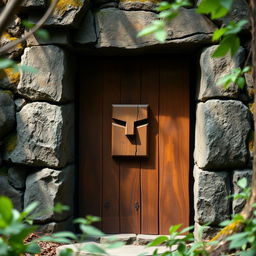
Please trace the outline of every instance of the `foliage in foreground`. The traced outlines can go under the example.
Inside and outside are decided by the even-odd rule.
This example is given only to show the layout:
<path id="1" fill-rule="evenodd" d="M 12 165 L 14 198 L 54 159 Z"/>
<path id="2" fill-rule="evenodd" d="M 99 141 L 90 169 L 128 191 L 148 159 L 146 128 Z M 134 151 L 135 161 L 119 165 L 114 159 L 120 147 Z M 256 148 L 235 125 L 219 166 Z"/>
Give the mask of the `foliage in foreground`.
<path id="1" fill-rule="evenodd" d="M 81 231 L 81 235 L 77 235 L 71 232 L 60 232 L 47 236 L 43 236 L 28 243 L 23 242 L 26 238 L 38 228 L 32 225 L 32 223 L 29 217 L 32 211 L 37 207 L 37 203 L 33 203 L 20 213 L 14 209 L 10 199 L 2 196 L 0 199 L 0 256 L 20 256 L 25 254 L 34 255 L 40 253 L 40 248 L 36 242 L 41 241 L 68 244 L 85 241 L 88 236 L 92 237 L 104 236 L 103 232 L 91 225 L 100 220 L 98 217 L 88 216 L 85 218 L 79 218 L 74 221 L 75 224 L 78 224 Z M 170 227 L 168 236 L 160 236 L 147 245 L 149 247 L 161 245 L 165 245 L 167 249 L 161 256 L 208 256 L 207 248 L 218 240 L 206 242 L 202 240 L 198 241 L 194 241 L 193 233 L 189 233 L 194 227 L 189 227 L 180 231 L 181 224 Z M 244 227 L 243 232 L 235 234 L 227 238 L 229 242 L 229 251 L 236 250 L 235 255 L 248 256 L 256 255 L 256 203 L 254 206 L 254 217 L 250 219 L 245 219 L 239 214 L 233 216 L 232 219 L 221 223 L 222 226 L 229 226 L 233 223 L 239 222 L 243 223 Z M 110 238 L 107 244 L 99 246 L 94 243 L 88 243 L 79 250 L 89 252 L 93 255 L 109 255 L 108 250 L 122 246 L 123 243 Z M 233 195 L 234 199 L 240 199 L 238 198 L 248 199 L 251 192 L 250 188 L 247 188 L 247 180 L 244 178 L 238 182 L 238 186 L 244 190 L 241 193 Z M 70 249 L 64 249 L 59 256 L 73 256 L 74 252 Z M 67 208 L 59 204 L 55 206 L 54 210 L 60 213 Z M 158 256 L 157 248 L 152 256 Z M 204 227 L 198 231 L 202 235 Z"/>

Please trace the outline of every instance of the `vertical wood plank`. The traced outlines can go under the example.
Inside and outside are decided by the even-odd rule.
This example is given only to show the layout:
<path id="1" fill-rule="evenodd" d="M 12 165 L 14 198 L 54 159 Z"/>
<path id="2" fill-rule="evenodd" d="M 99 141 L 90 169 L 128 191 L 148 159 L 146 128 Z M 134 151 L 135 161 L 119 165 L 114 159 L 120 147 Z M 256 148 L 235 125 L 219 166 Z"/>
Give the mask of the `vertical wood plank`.
<path id="1" fill-rule="evenodd" d="M 80 70 L 80 98 L 79 117 L 80 121 L 79 132 L 79 188 L 79 204 L 80 216 L 84 216 L 88 214 L 97 216 L 101 216 L 102 194 L 102 89 L 101 87 L 102 83 L 101 76 L 97 76 L 101 71 L 97 65 L 96 67 L 96 62 L 90 61 L 90 65 L 83 65 Z"/>
<path id="2" fill-rule="evenodd" d="M 130 158 L 132 159 L 124 159 L 120 160 L 120 233 L 140 233 L 140 204 L 141 206 L 140 197 L 140 160 Z M 138 62 L 133 60 L 134 61 L 125 59 L 122 64 L 121 81 L 121 104 L 138 104 L 140 101 L 140 70 Z M 137 209 L 136 204 L 138 207 Z"/>
<path id="3" fill-rule="evenodd" d="M 141 104 L 149 104 L 149 131 L 148 142 L 149 158 L 141 161 L 141 233 L 146 234 L 158 234 L 158 116 L 159 84 L 158 61 L 159 60 L 155 59 L 150 61 L 144 60 L 142 65 L 141 80 Z"/>
<path id="4" fill-rule="evenodd" d="M 183 227 L 189 225 L 189 167 L 189 91 L 188 68 L 184 60 L 181 62 L 177 60 L 171 64 L 166 60 L 161 62 L 160 73 L 160 98 L 159 121 L 159 161 L 160 175 L 159 222 L 160 234 L 167 234 L 169 226 L 176 224 L 183 224 Z"/>
<path id="5" fill-rule="evenodd" d="M 100 75 L 104 75 L 104 85 L 103 108 L 103 125 L 104 123 L 103 132 L 103 198 L 103 231 L 106 233 L 119 233 L 119 166 L 119 161 L 117 158 L 113 158 L 111 152 L 111 143 L 112 109 L 112 104 L 120 103 L 120 73 L 118 61 L 105 60 L 103 63 L 104 67 L 104 74 L 98 74 Z"/>

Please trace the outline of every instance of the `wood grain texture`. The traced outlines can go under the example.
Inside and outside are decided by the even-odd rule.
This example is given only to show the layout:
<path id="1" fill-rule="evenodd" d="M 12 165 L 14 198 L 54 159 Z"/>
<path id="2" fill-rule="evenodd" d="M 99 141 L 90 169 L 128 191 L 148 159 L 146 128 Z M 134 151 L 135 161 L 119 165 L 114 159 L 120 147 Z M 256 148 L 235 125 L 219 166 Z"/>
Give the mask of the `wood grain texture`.
<path id="1" fill-rule="evenodd" d="M 102 219 L 103 231 L 106 233 L 119 233 L 120 228 L 119 227 L 119 160 L 112 157 L 111 150 L 111 138 L 112 116 L 112 109 L 111 107 L 113 103 L 120 103 L 120 74 L 119 67 L 118 63 L 114 62 L 105 61 L 101 63 L 103 63 L 104 67 L 103 79 L 104 81 L 103 85 L 104 89 L 103 98 L 103 125 L 104 123 L 103 132 L 103 187 L 103 214 Z"/>
<path id="2" fill-rule="evenodd" d="M 93 63 L 89 66 L 85 65 L 81 67 L 80 78 L 81 83 L 80 88 L 80 106 L 79 117 L 80 121 L 79 132 L 79 169 L 80 167 L 79 176 L 80 183 L 79 190 L 79 215 L 84 216 L 88 214 L 97 216 L 101 216 L 102 194 L 102 97 L 101 78 L 97 75 L 100 71 L 97 67 L 97 72 L 95 72 L 96 69 Z M 82 71 L 86 70 L 87 75 Z"/>
<path id="3" fill-rule="evenodd" d="M 141 206 L 140 197 L 140 160 L 134 159 L 121 159 L 120 162 L 120 233 L 140 233 L 140 204 Z M 138 104 L 140 100 L 140 68 L 137 62 L 130 60 L 125 61 L 125 63 L 122 63 L 121 82 L 121 104 Z"/>
<path id="4" fill-rule="evenodd" d="M 189 141 L 189 96 L 188 67 L 185 62 L 176 61 L 172 65 L 166 61 L 161 63 L 160 72 L 160 87 L 159 122 L 159 162 L 160 174 L 159 209 L 159 230 L 160 234 L 167 234 L 169 226 L 181 223 L 184 226 L 188 226 L 189 222 Z"/>
<path id="5" fill-rule="evenodd" d="M 150 111 L 149 112 L 149 131 L 148 142 L 149 158 L 141 161 L 141 234 L 158 234 L 158 112 L 159 88 L 158 61 L 151 62 L 153 61 L 144 60 L 142 64 L 141 79 L 141 104 L 149 104 Z"/>

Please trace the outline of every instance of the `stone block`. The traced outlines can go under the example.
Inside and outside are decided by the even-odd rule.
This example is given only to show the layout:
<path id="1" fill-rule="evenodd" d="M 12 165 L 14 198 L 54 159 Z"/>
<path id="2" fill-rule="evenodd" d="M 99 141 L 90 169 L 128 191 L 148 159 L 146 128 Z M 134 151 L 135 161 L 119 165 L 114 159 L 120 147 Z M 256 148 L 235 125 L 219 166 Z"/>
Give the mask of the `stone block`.
<path id="1" fill-rule="evenodd" d="M 201 224 L 195 223 L 194 230 L 194 236 L 196 241 L 208 241 L 212 239 L 221 229 L 221 228 L 209 226 L 204 226 L 206 227 L 199 225 Z"/>
<path id="2" fill-rule="evenodd" d="M 89 0 L 68 0 L 64 1 L 59 1 L 53 13 L 47 20 L 44 25 L 46 26 L 65 27 L 70 27 L 75 28 L 73 27 L 78 27 L 81 20 L 81 19 L 86 11 L 89 4 Z M 30 18 L 35 21 L 37 20 L 37 17 L 33 16 Z"/>
<path id="3" fill-rule="evenodd" d="M 111 47 L 129 49 L 134 49 L 147 46 L 158 45 L 159 42 L 151 36 L 153 35 L 139 38 L 137 36 L 138 32 L 150 24 L 154 20 L 157 18 L 155 13 L 146 11 L 125 11 L 114 8 L 100 9 L 95 15 L 96 23 L 96 28 L 98 40 L 97 46 L 98 48 L 107 47 Z M 168 26 L 168 36 L 166 44 L 174 44 L 176 47 L 180 42 L 183 46 L 187 41 L 191 45 L 196 42 L 199 45 L 206 42 L 209 44 L 212 33 L 215 29 L 215 25 L 204 16 L 195 13 L 196 10 L 181 8 L 180 13 Z"/>
<path id="4" fill-rule="evenodd" d="M 108 243 L 109 241 L 113 239 L 117 241 L 121 241 L 125 243 L 126 244 L 133 244 L 136 240 L 136 234 L 117 234 L 115 235 L 106 235 L 101 237 L 100 239 L 100 243 L 105 244 L 103 243 Z"/>
<path id="5" fill-rule="evenodd" d="M 19 189 L 23 190 L 25 188 L 27 173 L 27 168 L 25 167 L 17 166 L 13 166 L 8 169 L 8 178 L 9 184 L 13 186 L 15 189 Z"/>
<path id="6" fill-rule="evenodd" d="M 10 198 L 14 206 L 14 208 L 18 210 L 19 211 L 21 211 L 23 207 L 23 192 L 17 190 L 9 184 L 8 177 L 8 175 L 4 175 L 0 174 L 0 194 L 1 196 L 5 196 Z"/>
<path id="7" fill-rule="evenodd" d="M 194 157 L 195 161 L 200 168 L 208 170 L 223 170 L 223 168 L 241 168 L 245 167 L 249 158 L 249 152 L 247 146 L 247 141 L 251 127 L 251 115 L 249 110 L 242 102 L 233 100 L 209 100 L 205 103 L 201 103 L 197 104 L 196 117 L 195 146 Z"/>
<path id="8" fill-rule="evenodd" d="M 15 122 L 15 107 L 14 102 L 11 95 L 6 91 L 0 90 L 0 139 L 1 139 L 11 131 L 14 126 Z"/>
<path id="9" fill-rule="evenodd" d="M 5 159 L 13 162 L 35 166 L 62 167 L 73 161 L 74 157 L 74 106 L 71 104 L 60 106 L 52 105 L 48 103 L 40 102 L 36 102 L 34 103 L 30 103 L 23 107 L 21 111 L 16 114 L 17 122 L 17 144 L 14 150 L 5 153 Z"/>
<path id="10" fill-rule="evenodd" d="M 217 225 L 230 217 L 230 201 L 227 197 L 230 193 L 230 181 L 228 172 L 212 172 L 201 170 L 195 165 L 194 172 L 194 180 L 195 178 L 194 187 L 194 200 L 195 220 L 198 224 L 202 225 L 210 223 L 212 225 Z"/>
<path id="11" fill-rule="evenodd" d="M 150 11 L 154 11 L 160 1 L 156 0 L 124 0 L 120 0 L 119 5 L 119 9 L 126 10 L 141 10 Z"/>
<path id="12" fill-rule="evenodd" d="M 62 49 L 56 46 L 39 46 L 41 47 L 33 46 L 35 47 L 26 48 L 24 53 L 22 57 L 21 64 L 33 67 L 38 71 L 34 73 L 30 72 L 22 72 L 21 75 L 20 81 L 18 85 L 18 92 L 25 97 L 31 99 L 29 100 L 38 101 L 65 102 L 73 99 L 72 69 L 69 62 L 68 58 L 65 53 Z"/>
<path id="13" fill-rule="evenodd" d="M 94 16 L 90 10 L 88 10 L 83 19 L 79 27 L 74 33 L 74 42 L 82 45 L 90 43 L 95 43 L 97 40 L 95 28 L 95 23 Z"/>
<path id="14" fill-rule="evenodd" d="M 235 68 L 240 67 L 244 60 L 245 56 L 245 52 L 243 48 L 240 48 L 234 58 L 231 58 L 229 54 L 221 58 L 213 58 L 212 55 L 218 46 L 212 46 L 203 50 L 200 58 L 201 76 L 200 80 L 200 84 L 198 88 L 197 99 L 203 101 L 211 98 L 222 97 L 237 98 L 239 94 L 239 90 L 236 84 L 231 84 L 229 88 L 225 89 L 223 85 L 217 85 L 219 79 L 232 72 L 230 71 Z"/>
<path id="15" fill-rule="evenodd" d="M 252 170 L 248 169 L 246 170 L 235 170 L 233 173 L 233 194 L 237 194 L 242 192 L 242 190 L 237 184 L 237 182 L 241 179 L 245 177 L 246 178 L 248 183 L 248 188 L 251 184 L 252 178 Z M 232 201 L 232 208 L 233 214 L 236 214 L 241 212 L 246 202 L 244 199 L 240 198 Z"/>
<path id="16" fill-rule="evenodd" d="M 73 212 L 74 190 L 74 165 L 70 165 L 62 169 L 58 170 L 47 168 L 42 169 L 29 175 L 28 176 L 26 182 L 26 189 L 24 197 L 24 208 L 33 202 L 39 202 L 38 206 L 31 214 L 35 216 L 33 219 L 36 223 L 40 223 L 48 221 L 54 222 L 57 221 L 62 221 L 66 219 L 71 216 Z M 54 212 L 53 208 L 57 203 L 61 203 L 70 207 L 70 209 L 60 214 Z"/>

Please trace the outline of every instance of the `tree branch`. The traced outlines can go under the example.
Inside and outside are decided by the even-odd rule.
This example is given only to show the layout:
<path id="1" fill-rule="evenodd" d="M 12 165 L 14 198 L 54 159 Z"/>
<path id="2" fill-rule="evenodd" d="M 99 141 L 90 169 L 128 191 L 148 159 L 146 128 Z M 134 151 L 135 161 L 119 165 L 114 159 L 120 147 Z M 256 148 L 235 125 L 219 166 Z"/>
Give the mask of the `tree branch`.
<path id="1" fill-rule="evenodd" d="M 3 46 L 0 50 L 0 56 L 2 55 L 14 47 L 18 44 L 22 43 L 23 42 L 29 37 L 37 31 L 46 21 L 53 12 L 56 5 L 59 0 L 53 0 L 50 6 L 46 12 L 43 16 L 28 33 L 21 38 L 11 42 Z"/>

